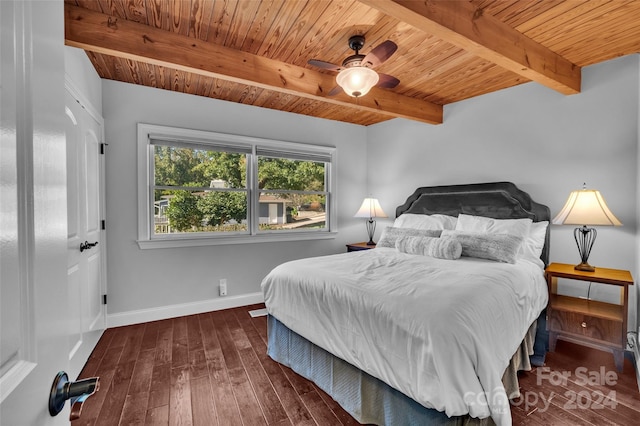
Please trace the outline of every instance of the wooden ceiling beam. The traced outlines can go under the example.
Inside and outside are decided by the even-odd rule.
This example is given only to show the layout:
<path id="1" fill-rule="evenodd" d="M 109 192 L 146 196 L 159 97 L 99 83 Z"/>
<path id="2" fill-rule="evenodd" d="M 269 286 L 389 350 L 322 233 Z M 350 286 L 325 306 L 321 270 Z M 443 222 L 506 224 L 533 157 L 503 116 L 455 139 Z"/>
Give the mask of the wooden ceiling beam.
<path id="1" fill-rule="evenodd" d="M 491 15 L 485 15 L 482 10 L 469 1 L 407 0 L 359 0 L 360 2 L 378 10 L 383 13 L 452 44 L 506 69 L 564 94 L 575 94 L 580 92 L 581 82 L 581 68 L 542 45 L 529 38 Z"/>
<path id="2" fill-rule="evenodd" d="M 84 50 L 176 69 L 196 74 L 244 84 L 364 111 L 387 115 L 391 118 L 399 117 L 434 124 L 442 124 L 443 108 L 439 105 L 400 95 L 386 89 L 374 88 L 366 96 L 356 99 L 343 93 L 328 98 L 327 94 L 336 84 L 333 76 L 305 68 L 229 48 L 142 24 L 114 17 L 65 3 L 65 44 Z"/>

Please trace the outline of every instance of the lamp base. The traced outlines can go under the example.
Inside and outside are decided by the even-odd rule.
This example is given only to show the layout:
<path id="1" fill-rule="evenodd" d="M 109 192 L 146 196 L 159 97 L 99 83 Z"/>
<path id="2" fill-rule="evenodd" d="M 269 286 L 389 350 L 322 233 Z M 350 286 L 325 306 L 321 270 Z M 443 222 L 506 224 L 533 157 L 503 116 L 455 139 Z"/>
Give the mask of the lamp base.
<path id="1" fill-rule="evenodd" d="M 369 241 L 365 244 L 370 245 L 376 245 L 376 244 L 373 240 L 374 235 L 376 227 L 376 222 L 372 219 L 374 218 L 369 218 L 369 219 L 366 223 L 367 232 L 369 239 Z"/>
<path id="2" fill-rule="evenodd" d="M 574 238 L 576 242 L 581 259 L 581 263 L 575 266 L 574 269 L 579 271 L 594 272 L 596 268 L 588 264 L 588 259 L 597 235 L 596 229 L 585 226 L 574 228 Z"/>
<path id="3" fill-rule="evenodd" d="M 576 270 L 589 272 L 593 272 L 595 271 L 595 267 L 592 266 L 585 262 L 583 262 L 575 266 L 574 269 Z"/>

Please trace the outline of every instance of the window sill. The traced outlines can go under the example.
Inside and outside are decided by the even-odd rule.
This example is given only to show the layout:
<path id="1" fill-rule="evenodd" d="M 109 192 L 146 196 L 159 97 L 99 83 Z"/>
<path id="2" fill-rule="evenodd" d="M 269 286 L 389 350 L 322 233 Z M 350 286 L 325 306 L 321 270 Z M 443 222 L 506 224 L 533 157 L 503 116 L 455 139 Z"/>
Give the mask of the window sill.
<path id="1" fill-rule="evenodd" d="M 303 233 L 275 234 L 248 235 L 244 236 L 206 238 L 179 238 L 146 240 L 136 240 L 140 249 L 150 249 L 171 248 L 188 247 L 207 246 L 224 245 L 249 244 L 271 242 L 278 242 L 333 239 L 337 236 L 337 232 L 320 232 L 316 233 Z"/>

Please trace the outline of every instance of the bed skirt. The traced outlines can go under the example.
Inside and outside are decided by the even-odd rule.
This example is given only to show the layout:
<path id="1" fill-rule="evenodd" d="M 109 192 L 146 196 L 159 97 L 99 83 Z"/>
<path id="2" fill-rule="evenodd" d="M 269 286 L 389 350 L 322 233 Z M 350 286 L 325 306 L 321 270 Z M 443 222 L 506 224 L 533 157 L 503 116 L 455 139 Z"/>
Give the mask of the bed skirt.
<path id="1" fill-rule="evenodd" d="M 442 412 L 427 408 L 378 379 L 368 374 L 310 342 L 289 329 L 270 314 L 268 320 L 268 355 L 274 360 L 290 368 L 297 373 L 311 381 L 328 394 L 359 422 L 364 424 L 391 425 L 494 425 L 491 418 L 480 419 L 467 416 L 449 417 Z M 531 369 L 530 355 L 534 354 L 534 347 L 536 332 L 536 322 L 534 322 L 518 350 L 514 355 L 503 377 L 503 383 L 510 398 L 519 396 L 517 372 Z"/>

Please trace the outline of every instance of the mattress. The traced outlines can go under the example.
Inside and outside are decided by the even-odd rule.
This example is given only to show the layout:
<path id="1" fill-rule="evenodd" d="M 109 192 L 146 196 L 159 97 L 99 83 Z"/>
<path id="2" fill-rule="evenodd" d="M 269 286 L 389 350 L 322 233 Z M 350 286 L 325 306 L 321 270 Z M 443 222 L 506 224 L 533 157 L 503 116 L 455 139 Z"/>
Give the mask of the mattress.
<path id="1" fill-rule="evenodd" d="M 502 375 L 530 327 L 547 303 L 547 291 L 541 267 L 525 261 L 508 264 L 464 257 L 454 261 L 404 254 L 392 249 L 376 248 L 375 250 L 298 260 L 278 266 L 263 280 L 262 287 L 268 312 L 290 329 L 316 345 L 411 398 L 422 406 L 440 411 L 450 417 L 468 415 L 478 418 L 490 417 L 498 424 L 511 424 L 508 395 L 502 383 Z"/>

